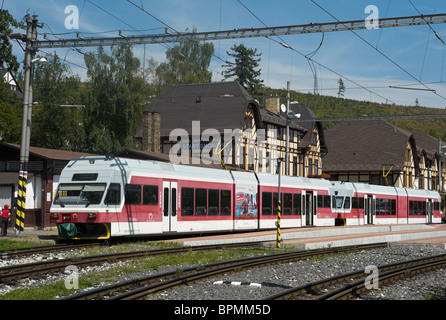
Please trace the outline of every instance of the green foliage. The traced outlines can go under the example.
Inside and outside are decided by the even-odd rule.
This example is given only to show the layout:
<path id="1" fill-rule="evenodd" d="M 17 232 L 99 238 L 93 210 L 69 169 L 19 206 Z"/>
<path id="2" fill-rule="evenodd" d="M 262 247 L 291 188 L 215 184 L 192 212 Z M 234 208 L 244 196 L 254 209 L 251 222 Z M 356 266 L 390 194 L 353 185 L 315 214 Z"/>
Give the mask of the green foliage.
<path id="1" fill-rule="evenodd" d="M 61 105 L 71 105 L 82 104 L 80 100 L 80 91 L 81 83 L 78 77 L 70 76 L 70 69 L 61 60 L 56 54 L 47 56 L 48 63 L 44 63 L 36 65 L 34 85 L 33 101 L 37 101 L 38 105 L 33 109 L 32 126 L 31 145 L 54 149 L 81 151 L 85 146 L 85 134 L 83 124 L 83 111 L 77 108 L 61 107 Z"/>
<path id="2" fill-rule="evenodd" d="M 290 95 L 291 101 L 297 101 L 306 104 L 319 117 L 355 117 L 374 116 L 397 115 L 446 114 L 446 110 L 438 108 L 430 108 L 418 106 L 400 106 L 347 99 L 334 97 L 330 96 L 316 95 L 309 93 L 303 93 L 291 91 Z M 389 122 L 409 132 L 424 132 L 436 138 L 446 141 L 446 119 L 440 119 L 431 118 L 427 119 L 407 120 L 393 120 Z M 277 89 L 265 88 L 264 93 L 265 96 L 275 96 L 286 97 L 286 89 Z M 335 122 L 323 122 L 326 129 L 336 124 Z"/>
<path id="3" fill-rule="evenodd" d="M 257 54 L 257 49 L 248 49 L 243 44 L 235 45 L 231 48 L 232 52 L 227 52 L 228 55 L 234 58 L 235 62 L 221 66 L 228 69 L 222 72 L 225 79 L 232 78 L 237 81 L 252 94 L 258 92 L 263 81 L 259 79 L 261 70 L 257 70 L 259 63 L 261 54 Z"/>
<path id="4" fill-rule="evenodd" d="M 157 75 L 163 85 L 199 83 L 211 83 L 212 73 L 209 69 L 211 59 L 214 53 L 214 47 L 213 43 L 201 43 L 193 41 L 187 41 L 166 50 L 166 55 L 167 61 L 159 65 L 156 69 Z M 196 32 L 195 27 L 192 32 Z"/>
<path id="5" fill-rule="evenodd" d="M 2 142 L 18 143 L 20 142 L 21 128 L 21 122 L 22 102 L 17 97 L 15 93 L 10 90 L 8 85 L 2 81 L 0 81 L 0 137 Z"/>
<path id="6" fill-rule="evenodd" d="M 0 12 L 0 68 L 7 68 L 13 72 L 17 71 L 19 67 L 19 63 L 15 57 L 12 52 L 12 45 L 9 37 L 12 31 L 11 27 L 20 28 L 25 28 L 24 24 L 20 22 L 17 22 L 7 10 L 1 9 Z"/>
<path id="7" fill-rule="evenodd" d="M 140 61 L 133 56 L 133 52 L 131 46 L 112 47 L 112 56 L 107 55 L 101 46 L 96 53 L 89 53 L 85 55 L 85 62 L 88 69 L 87 73 L 90 79 L 84 98 L 87 114 L 84 125 L 87 135 L 87 145 L 90 152 L 104 154 L 109 151 L 113 152 L 133 147 L 133 136 L 141 121 L 142 117 L 144 97 L 144 79 L 138 75 Z"/>

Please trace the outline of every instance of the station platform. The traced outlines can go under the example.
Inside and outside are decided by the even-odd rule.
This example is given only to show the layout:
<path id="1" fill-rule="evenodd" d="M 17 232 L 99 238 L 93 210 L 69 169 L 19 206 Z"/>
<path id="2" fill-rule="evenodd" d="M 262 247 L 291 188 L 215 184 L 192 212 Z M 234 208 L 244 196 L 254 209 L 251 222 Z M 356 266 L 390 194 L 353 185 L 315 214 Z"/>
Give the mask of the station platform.
<path id="1" fill-rule="evenodd" d="M 376 225 L 354 226 L 328 227 L 312 227 L 285 229 L 281 229 L 281 247 L 293 247 L 300 250 L 305 249 L 310 249 L 375 243 L 382 242 L 407 242 L 428 243 L 437 244 L 446 247 L 446 224 L 416 224 L 414 225 Z M 263 246 L 270 247 L 276 247 L 276 240 L 277 230 L 262 231 L 241 233 L 234 233 L 222 235 L 203 236 L 199 237 L 168 240 L 191 246 L 198 245 L 206 245 L 245 242 L 264 241 Z"/>

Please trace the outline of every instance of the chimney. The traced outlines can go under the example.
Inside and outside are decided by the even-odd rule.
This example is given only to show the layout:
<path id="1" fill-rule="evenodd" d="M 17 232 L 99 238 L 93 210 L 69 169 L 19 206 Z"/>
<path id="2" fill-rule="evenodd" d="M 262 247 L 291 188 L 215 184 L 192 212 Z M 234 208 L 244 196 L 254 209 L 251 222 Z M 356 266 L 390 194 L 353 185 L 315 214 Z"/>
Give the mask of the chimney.
<path id="1" fill-rule="evenodd" d="M 279 114 L 280 110 L 280 101 L 279 97 L 270 97 L 265 99 L 266 108 L 267 110 L 276 114 Z"/>
<path id="2" fill-rule="evenodd" d="M 142 143 L 142 147 L 143 151 L 154 152 L 160 152 L 160 137 L 161 117 L 160 113 L 156 112 L 151 112 L 145 111 L 143 114 L 143 122 L 142 126 L 143 132 Z"/>

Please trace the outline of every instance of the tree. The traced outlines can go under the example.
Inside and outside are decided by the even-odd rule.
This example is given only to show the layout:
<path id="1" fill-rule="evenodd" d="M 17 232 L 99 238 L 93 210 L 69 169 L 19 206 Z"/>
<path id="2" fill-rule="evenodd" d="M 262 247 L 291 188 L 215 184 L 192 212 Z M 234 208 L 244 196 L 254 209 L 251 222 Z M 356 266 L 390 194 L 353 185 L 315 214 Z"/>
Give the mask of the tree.
<path id="1" fill-rule="evenodd" d="M 0 81 L 0 140 L 4 142 L 16 143 L 20 143 L 21 129 L 22 102 L 13 91 L 10 90 L 9 85 L 4 82 L 5 81 Z"/>
<path id="2" fill-rule="evenodd" d="M 85 128 L 87 135 L 87 144 L 90 152 L 103 154 L 133 147 L 133 137 L 141 122 L 143 110 L 144 94 L 144 79 L 139 76 L 140 61 L 133 56 L 132 46 L 114 46 L 110 56 L 106 54 L 103 48 L 99 47 L 97 53 L 87 53 L 84 58 L 88 69 L 87 74 L 90 80 L 85 97 L 87 117 L 85 121 Z"/>
<path id="3" fill-rule="evenodd" d="M 238 44 L 240 45 L 235 45 L 231 48 L 232 52 L 227 52 L 227 54 L 235 59 L 234 63 L 229 62 L 221 67 L 228 69 L 222 72 L 225 79 L 232 78 L 237 81 L 250 92 L 257 91 L 263 82 L 259 77 L 261 73 L 261 70 L 257 70 L 259 63 L 261 54 L 257 54 L 257 49 L 250 49 L 246 48 L 243 44 Z"/>
<path id="4" fill-rule="evenodd" d="M 339 98 L 344 96 L 345 88 L 344 82 L 343 82 L 342 78 L 339 78 L 338 83 L 339 84 L 338 97 Z"/>
<path id="5" fill-rule="evenodd" d="M 159 77 L 164 85 L 177 84 L 200 83 L 206 83 L 211 82 L 212 76 L 212 72 L 208 70 L 209 68 L 211 59 L 214 53 L 214 47 L 213 43 L 201 43 L 193 41 L 186 41 L 167 50 L 166 55 L 167 61 L 160 64 L 156 69 L 158 77 Z M 192 32 L 196 32 L 195 27 Z"/>
<path id="6" fill-rule="evenodd" d="M 76 108 L 62 107 L 62 105 L 72 105 L 81 104 L 80 89 L 81 85 L 79 77 L 70 75 L 71 71 L 69 67 L 63 63 L 56 53 L 55 54 L 46 56 L 48 63 L 39 64 L 35 66 L 33 101 L 39 102 L 33 109 L 31 132 L 31 144 L 34 146 L 75 151 L 82 151 L 85 145 L 85 133 L 83 125 L 83 110 Z"/>
<path id="7" fill-rule="evenodd" d="M 8 69 L 13 72 L 17 71 L 19 67 L 19 63 L 15 57 L 12 52 L 12 45 L 9 37 L 12 31 L 11 27 L 20 28 L 25 28 L 24 22 L 17 22 L 7 10 L 1 9 L 0 12 L 0 68 L 4 68 Z"/>

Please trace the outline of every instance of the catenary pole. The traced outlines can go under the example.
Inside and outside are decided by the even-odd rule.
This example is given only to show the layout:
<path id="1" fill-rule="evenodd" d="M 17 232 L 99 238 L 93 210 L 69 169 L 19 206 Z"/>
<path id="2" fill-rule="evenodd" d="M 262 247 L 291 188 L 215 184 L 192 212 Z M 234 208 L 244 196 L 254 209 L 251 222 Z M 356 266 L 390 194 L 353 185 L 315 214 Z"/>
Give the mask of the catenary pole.
<path id="1" fill-rule="evenodd" d="M 35 52 L 31 43 L 37 38 L 37 30 L 36 32 L 37 21 L 36 16 L 27 15 L 25 18 L 27 25 L 26 41 L 25 60 L 25 65 L 24 69 L 25 73 L 24 80 L 24 97 L 22 117 L 21 142 L 20 149 L 20 164 L 17 195 L 17 204 L 15 228 L 15 232 L 19 234 L 23 233 L 25 222 L 26 196 L 27 181 L 30 143 L 31 125 L 32 101 L 32 59 Z"/>

